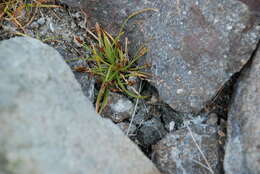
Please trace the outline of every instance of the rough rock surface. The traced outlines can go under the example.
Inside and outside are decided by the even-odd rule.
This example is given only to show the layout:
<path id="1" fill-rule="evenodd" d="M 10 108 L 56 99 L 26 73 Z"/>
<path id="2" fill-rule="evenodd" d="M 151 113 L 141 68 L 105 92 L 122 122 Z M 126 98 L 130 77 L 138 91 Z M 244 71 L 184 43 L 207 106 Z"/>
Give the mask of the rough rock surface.
<path id="1" fill-rule="evenodd" d="M 113 93 L 111 92 L 108 97 L 108 103 L 103 112 L 102 113 L 103 116 L 106 117 L 110 118 L 112 120 L 117 123 L 124 121 L 126 119 L 130 118 L 133 111 L 134 107 L 133 103 L 126 97 L 122 95 L 115 93 Z"/>
<path id="2" fill-rule="evenodd" d="M 152 164 L 138 149 L 129 139 L 125 137 L 118 127 L 113 124 L 109 120 L 103 119 L 95 113 L 92 105 L 83 94 L 79 85 L 75 79 L 70 69 L 62 59 L 58 52 L 37 40 L 29 38 L 15 38 L 0 42 L 0 113 L 0 174 L 69 174 L 73 173 L 82 174 L 119 174 L 123 173 L 128 174 L 138 173 L 143 174 L 160 174 Z"/>
<path id="3" fill-rule="evenodd" d="M 81 0 L 60 0 L 60 2 L 68 5 L 72 7 L 79 7 L 80 5 Z"/>
<path id="4" fill-rule="evenodd" d="M 142 126 L 137 132 L 137 138 L 141 145 L 146 146 L 148 146 L 154 144 L 165 136 L 167 132 L 166 131 L 164 128 L 163 124 L 161 123 L 160 119 L 156 118 L 151 118 L 153 119 L 144 122 Z"/>
<path id="5" fill-rule="evenodd" d="M 216 0 L 212 1 L 204 0 L 186 0 L 178 1 L 166 0 L 160 1 L 156 0 L 140 1 L 116 0 L 87 0 L 82 2 L 82 5 L 92 21 L 101 23 L 108 31 L 114 32 L 119 29 L 124 19 L 135 11 L 146 8 L 156 8 L 159 12 L 146 12 L 132 19 L 127 27 L 129 40 L 133 51 L 139 45 L 145 42 L 150 50 L 143 62 L 152 64 L 151 70 L 153 77 L 153 84 L 158 90 L 162 99 L 174 109 L 178 111 L 187 112 L 198 112 L 212 99 L 227 80 L 235 73 L 241 70 L 250 57 L 254 49 L 259 38 L 259 27 L 251 23 L 251 13 L 248 7 L 238 0 Z"/>
<path id="6" fill-rule="evenodd" d="M 125 122 L 120 122 L 122 123 L 118 123 L 117 126 L 119 126 L 120 130 L 121 129 L 126 135 L 128 131 L 128 136 L 129 134 L 131 137 L 132 133 L 133 135 L 136 130 L 137 128 L 133 123 L 130 128 L 129 127 L 130 124 Z M 128 130 L 128 128 L 129 129 L 129 133 Z"/>
<path id="7" fill-rule="evenodd" d="M 224 165 L 226 174 L 260 174 L 260 75 L 260 51 L 259 47 L 256 55 L 251 63 L 251 66 L 246 67 L 244 71 L 242 71 L 239 81 L 235 88 L 235 90 L 228 117 L 228 138 L 226 146 L 225 157 L 225 161 Z"/>
<path id="8" fill-rule="evenodd" d="M 184 128 L 168 134 L 153 147 L 154 152 L 153 156 L 153 160 L 162 173 L 169 174 L 208 174 L 211 172 L 200 164 L 207 166 L 202 156 L 194 142 L 188 129 Z M 195 139 L 198 144 L 206 157 L 215 174 L 222 174 L 221 164 L 220 160 L 221 156 L 220 150 L 219 152 L 218 136 L 217 132 L 218 130 L 216 126 L 211 126 L 202 124 L 191 126 L 190 128 Z"/>

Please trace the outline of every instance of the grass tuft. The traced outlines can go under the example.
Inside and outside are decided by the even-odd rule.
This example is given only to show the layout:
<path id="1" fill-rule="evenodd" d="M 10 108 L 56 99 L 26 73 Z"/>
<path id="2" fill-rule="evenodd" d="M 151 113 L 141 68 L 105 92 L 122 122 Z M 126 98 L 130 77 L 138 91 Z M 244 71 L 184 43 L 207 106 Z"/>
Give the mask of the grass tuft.
<path id="1" fill-rule="evenodd" d="M 107 98 L 110 91 L 117 91 L 122 92 L 132 97 L 137 98 L 144 98 L 138 94 L 132 92 L 127 89 L 127 85 L 132 85 L 130 81 L 129 82 L 129 77 L 138 77 L 144 79 L 150 76 L 146 73 L 139 70 L 143 69 L 149 66 L 148 65 L 140 66 L 135 66 L 137 61 L 143 56 L 147 53 L 148 49 L 145 47 L 141 47 L 137 53 L 132 59 L 128 56 L 128 52 L 127 48 L 128 42 L 127 38 L 125 38 L 125 44 L 124 49 L 121 45 L 119 41 L 120 35 L 115 38 L 110 35 L 97 24 L 96 25 L 95 32 L 88 30 L 87 31 L 95 40 L 97 44 L 92 44 L 88 46 L 84 44 L 84 47 L 90 51 L 92 55 L 88 60 L 88 61 L 92 62 L 92 67 L 87 69 L 87 73 L 88 72 L 98 77 L 99 81 L 101 81 L 101 85 L 96 101 L 96 112 L 101 113 L 107 103 Z"/>
<path id="2" fill-rule="evenodd" d="M 127 87 L 134 84 L 128 79 L 131 77 L 135 77 L 143 79 L 147 79 L 151 76 L 147 73 L 143 72 L 142 70 L 150 66 L 147 64 L 141 66 L 137 66 L 138 60 L 148 52 L 148 48 L 144 46 L 141 46 L 135 55 L 131 58 L 128 54 L 128 39 L 126 38 L 123 40 L 124 44 L 121 44 L 121 38 L 124 33 L 123 30 L 126 24 L 129 20 L 135 16 L 147 11 L 156 11 L 158 9 L 148 8 L 135 12 L 129 16 L 122 24 L 118 34 L 114 37 L 108 33 L 108 32 L 101 28 L 99 24 L 96 24 L 94 31 L 89 30 L 87 29 L 88 34 L 93 38 L 95 42 L 89 45 L 88 45 L 79 39 L 77 41 L 82 44 L 85 49 L 91 52 L 91 56 L 86 59 L 90 64 L 90 68 L 84 67 L 76 67 L 75 70 L 79 72 L 87 72 L 97 77 L 100 82 L 100 88 L 97 97 L 95 106 L 98 113 L 101 113 L 107 104 L 107 99 L 110 91 L 117 92 L 121 92 L 131 97 L 138 98 L 145 98 L 145 96 L 141 96 L 138 92 L 133 92 L 129 91 Z"/>

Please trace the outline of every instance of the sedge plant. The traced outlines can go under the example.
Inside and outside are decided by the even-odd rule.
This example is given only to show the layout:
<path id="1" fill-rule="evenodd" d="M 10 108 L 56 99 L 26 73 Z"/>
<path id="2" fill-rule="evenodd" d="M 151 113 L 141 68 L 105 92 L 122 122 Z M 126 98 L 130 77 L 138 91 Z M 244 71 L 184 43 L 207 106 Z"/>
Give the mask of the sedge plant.
<path id="1" fill-rule="evenodd" d="M 129 19 L 136 15 L 148 10 L 156 10 L 154 9 L 145 9 L 134 13 L 128 17 L 121 27 L 118 35 L 114 37 L 108 33 L 108 32 L 101 28 L 99 24 L 96 24 L 94 31 L 87 30 L 88 33 L 93 37 L 95 42 L 89 45 L 82 43 L 83 46 L 91 52 L 91 56 L 86 60 L 91 62 L 90 68 L 82 67 L 77 67 L 76 70 L 88 72 L 92 74 L 98 78 L 101 83 L 99 91 L 96 100 L 95 106 L 98 113 L 101 113 L 107 104 L 109 92 L 112 91 L 118 91 L 123 93 L 131 97 L 138 98 L 145 98 L 145 96 L 141 96 L 139 93 L 131 92 L 127 87 L 133 83 L 128 79 L 131 77 L 135 77 L 143 79 L 147 79 L 150 75 L 142 70 L 150 66 L 146 64 L 141 66 L 137 65 L 138 60 L 148 52 L 148 48 L 144 46 L 141 46 L 135 55 L 131 58 L 128 54 L 128 40 L 126 37 L 124 40 L 124 47 L 121 43 L 121 38 L 124 33 L 123 32 L 124 26 Z"/>

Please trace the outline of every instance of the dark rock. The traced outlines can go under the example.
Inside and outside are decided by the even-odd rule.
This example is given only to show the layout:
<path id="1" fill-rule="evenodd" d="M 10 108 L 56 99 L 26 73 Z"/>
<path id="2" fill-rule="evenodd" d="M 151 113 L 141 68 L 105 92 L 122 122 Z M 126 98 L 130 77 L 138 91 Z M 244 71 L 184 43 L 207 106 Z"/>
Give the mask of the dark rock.
<path id="1" fill-rule="evenodd" d="M 101 118 L 94 110 L 91 103 L 83 94 L 80 87 L 70 69 L 63 60 L 56 50 L 32 38 L 20 38 L 22 37 L 0 42 L 0 77 L 1 81 L 0 86 L 0 174 L 7 174 L 87 174 L 160 174 L 153 165 L 139 150 L 110 120 Z"/>
<path id="2" fill-rule="evenodd" d="M 254 49 L 259 38 L 259 27 L 250 24 L 250 17 L 251 13 L 248 7 L 238 0 L 217 0 L 213 1 L 203 0 L 189 0 L 175 1 L 169 0 L 159 1 L 155 0 L 143 1 L 109 0 L 86 0 L 82 4 L 93 23 L 98 22 L 102 24 L 109 32 L 116 33 L 120 27 L 124 19 L 135 11 L 150 7 L 158 9 L 158 12 L 146 12 L 132 19 L 127 27 L 131 50 L 132 55 L 138 45 L 146 42 L 150 50 L 143 62 L 152 64 L 151 70 L 153 77 L 152 84 L 158 89 L 161 98 L 175 110 L 185 112 L 198 112 L 212 99 L 233 74 L 240 71 L 250 57 Z"/>
<path id="3" fill-rule="evenodd" d="M 260 172 L 260 106 L 260 50 L 258 47 L 258 50 L 250 65 L 247 66 L 242 72 L 235 89 L 233 98 L 228 116 L 228 129 L 227 127 L 228 137 L 225 153 L 225 174 L 259 174 Z"/>
<path id="4" fill-rule="evenodd" d="M 163 125 L 158 118 L 152 118 L 152 119 L 147 121 L 143 123 L 142 127 L 137 131 L 137 138 L 141 145 L 142 146 L 148 146 L 154 144 L 165 136 L 166 132 L 167 133 Z"/>
<path id="5" fill-rule="evenodd" d="M 149 105 L 145 106 L 147 105 L 139 105 L 139 106 L 138 110 L 134 116 L 133 120 L 133 124 L 134 124 L 139 127 L 140 126 L 146 121 L 149 119 L 151 119 L 152 116 L 149 111 L 150 109 Z"/>
<path id="6" fill-rule="evenodd" d="M 161 117 L 166 129 L 169 131 L 172 131 L 181 127 L 183 123 L 184 119 L 184 115 L 181 114 L 175 111 L 169 106 L 165 104 L 161 106 L 160 105 L 159 110 L 161 114 Z M 173 125 L 174 123 L 174 127 Z"/>
<path id="7" fill-rule="evenodd" d="M 192 137 L 190 133 L 187 128 L 184 128 L 168 134 L 161 140 L 155 145 L 153 147 L 153 152 L 152 159 L 162 173 L 169 174 L 208 174 L 212 172 L 201 165 L 207 166 L 198 148 L 194 142 Z M 216 126 L 212 126 L 202 124 L 196 125 L 190 127 L 193 136 L 196 142 L 199 146 L 203 152 L 206 158 L 215 174 L 222 174 L 222 171 L 220 159 L 222 155 L 219 150 L 218 137 L 218 129 Z"/>
<path id="8" fill-rule="evenodd" d="M 118 93 L 113 93 L 111 92 L 108 97 L 108 103 L 103 112 L 102 113 L 103 116 L 105 117 L 112 118 L 110 119 L 117 123 L 124 121 L 126 119 L 130 118 L 133 111 L 134 107 L 133 103 L 126 97 L 124 95 L 116 94 Z"/>

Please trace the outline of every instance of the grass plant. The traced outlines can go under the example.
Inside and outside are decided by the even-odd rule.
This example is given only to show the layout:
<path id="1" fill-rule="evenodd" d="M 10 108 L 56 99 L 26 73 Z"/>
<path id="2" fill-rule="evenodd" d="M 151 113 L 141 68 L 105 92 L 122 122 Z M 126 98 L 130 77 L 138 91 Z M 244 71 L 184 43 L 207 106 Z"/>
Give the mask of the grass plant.
<path id="1" fill-rule="evenodd" d="M 89 45 L 82 43 L 83 47 L 91 52 L 91 56 L 85 60 L 91 63 L 90 68 L 82 67 L 77 67 L 76 70 L 77 71 L 90 73 L 97 77 L 100 82 L 100 88 L 97 97 L 95 106 L 98 113 L 101 113 L 107 104 L 107 99 L 110 91 L 118 91 L 123 93 L 131 97 L 138 98 L 145 98 L 145 96 L 142 96 L 138 93 L 133 92 L 129 91 L 127 87 L 133 83 L 128 79 L 131 77 L 135 77 L 143 79 L 147 79 L 150 75 L 142 71 L 144 69 L 150 66 L 146 64 L 141 66 L 137 66 L 138 60 L 148 52 L 147 47 L 143 46 L 140 47 L 136 54 L 131 58 L 128 54 L 128 39 L 124 37 L 123 43 L 125 44 L 121 44 L 121 38 L 124 33 L 123 30 L 128 20 L 133 17 L 139 14 L 149 10 L 156 11 L 156 9 L 147 8 L 136 12 L 130 15 L 123 23 L 117 36 L 114 37 L 108 33 L 108 32 L 101 28 L 99 24 L 96 24 L 94 31 L 88 30 L 87 31 L 94 40 L 95 42 Z"/>

